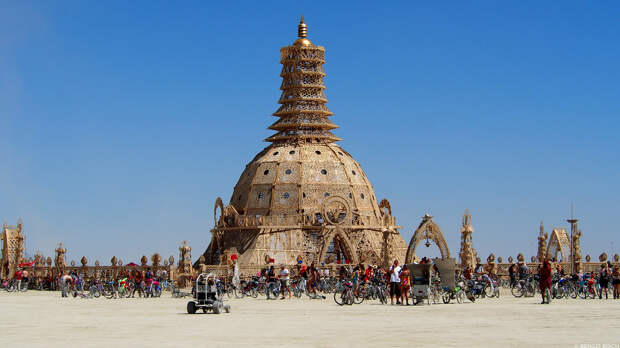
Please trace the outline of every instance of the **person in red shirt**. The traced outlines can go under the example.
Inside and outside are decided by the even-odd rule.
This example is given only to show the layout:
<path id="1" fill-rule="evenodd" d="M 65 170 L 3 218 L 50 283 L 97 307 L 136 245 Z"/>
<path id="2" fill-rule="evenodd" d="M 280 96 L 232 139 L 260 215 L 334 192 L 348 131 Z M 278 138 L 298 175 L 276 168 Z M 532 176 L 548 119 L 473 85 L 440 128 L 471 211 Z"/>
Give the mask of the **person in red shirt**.
<path id="1" fill-rule="evenodd" d="M 21 269 L 22 268 L 18 268 L 14 275 L 14 279 L 17 280 L 17 290 L 20 291 L 21 289 L 21 284 L 23 273 Z"/>
<path id="2" fill-rule="evenodd" d="M 371 279 L 373 278 L 373 267 L 370 265 L 366 268 L 364 276 L 364 281 L 367 282 Z"/>
<path id="3" fill-rule="evenodd" d="M 464 276 L 466 280 L 470 280 L 472 275 L 472 272 L 470 267 L 468 265 L 464 271 Z"/>
<path id="4" fill-rule="evenodd" d="M 541 292 L 542 300 L 541 304 L 548 304 L 545 297 L 545 290 L 550 289 L 551 287 L 551 277 L 552 269 L 549 261 L 545 259 L 539 271 L 539 283 Z"/>

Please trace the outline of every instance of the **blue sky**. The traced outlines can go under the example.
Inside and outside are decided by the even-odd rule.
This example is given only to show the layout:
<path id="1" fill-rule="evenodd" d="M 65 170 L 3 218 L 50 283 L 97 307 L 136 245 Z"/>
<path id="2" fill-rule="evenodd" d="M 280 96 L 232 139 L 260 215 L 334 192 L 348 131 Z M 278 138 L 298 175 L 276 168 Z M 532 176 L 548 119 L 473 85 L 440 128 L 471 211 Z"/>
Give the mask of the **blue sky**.
<path id="1" fill-rule="evenodd" d="M 187 239 L 198 256 L 209 244 L 214 200 L 220 195 L 226 202 L 246 163 L 264 147 L 279 95 L 279 48 L 294 42 L 299 15 L 305 14 L 311 41 L 326 48 L 327 95 L 341 145 L 361 163 L 374 186 L 377 198 L 388 197 L 407 241 L 427 211 L 442 228 L 453 255 L 458 255 L 461 214 L 469 207 L 475 231 L 474 245 L 482 256 L 534 255 L 540 220 L 550 229 L 554 226 L 567 227 L 571 200 L 581 221 L 583 255 L 619 252 L 617 216 L 620 209 L 619 162 L 620 142 L 620 5 L 616 1 L 544 3 L 536 1 L 502 2 L 485 1 L 428 3 L 410 2 L 251 2 L 241 3 L 138 1 L 0 1 L 0 218 L 12 224 L 20 217 L 24 220 L 27 252 L 51 255 L 59 240 L 65 243 L 70 261 L 84 256 L 107 264 L 114 254 L 126 262 L 157 252 L 178 257 L 178 244 Z M 437 255 L 437 250 L 421 246 L 418 254 Z"/>

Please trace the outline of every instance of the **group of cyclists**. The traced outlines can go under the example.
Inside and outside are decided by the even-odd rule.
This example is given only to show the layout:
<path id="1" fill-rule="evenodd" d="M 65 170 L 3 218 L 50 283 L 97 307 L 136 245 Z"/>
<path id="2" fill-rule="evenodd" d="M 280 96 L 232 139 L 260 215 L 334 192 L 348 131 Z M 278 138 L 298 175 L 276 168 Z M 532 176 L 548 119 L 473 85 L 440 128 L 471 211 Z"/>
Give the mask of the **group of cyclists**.
<path id="1" fill-rule="evenodd" d="M 256 275 L 241 281 L 238 289 L 233 285 L 228 285 L 226 279 L 220 279 L 222 291 L 233 291 L 239 297 L 247 296 L 255 297 L 259 294 L 265 294 L 268 299 L 280 296 L 281 299 L 297 297 L 304 293 L 312 298 L 325 298 L 324 294 L 342 290 L 349 286 L 355 294 L 365 293 L 368 286 L 377 288 L 384 287 L 387 296 L 387 286 L 394 277 L 399 278 L 399 286 L 391 290 L 392 301 L 396 298 L 397 304 L 410 302 L 408 296 L 410 284 L 409 271 L 405 268 L 385 268 L 377 266 L 360 264 L 356 265 L 342 265 L 337 268 L 336 274 L 332 274 L 330 268 L 322 264 L 319 268 L 313 263 L 307 266 L 300 263 L 290 271 L 285 265 L 280 265 L 278 270 L 274 264 L 259 271 Z"/>
<path id="2" fill-rule="evenodd" d="M 268 298 L 291 298 L 305 293 L 312 298 L 325 298 L 324 294 L 349 288 L 354 295 L 380 293 L 377 298 L 387 300 L 388 295 L 392 303 L 408 305 L 413 279 L 406 265 L 400 266 L 396 260 L 391 266 L 386 268 L 374 265 L 342 265 L 338 267 L 335 274 L 331 274 L 330 268 L 322 264 L 318 267 L 313 263 L 308 266 L 299 263 L 290 270 L 284 265 L 277 267 L 273 265 L 263 269 L 237 290 L 225 278 L 221 283 L 221 291 L 238 291 L 242 293 L 253 288 Z M 597 272 L 582 272 L 570 275 L 566 273 L 561 264 L 548 259 L 541 263 L 536 271 L 532 271 L 525 262 L 514 263 L 508 269 L 508 278 L 502 278 L 479 263 L 472 269 L 468 267 L 461 272 L 457 271 L 455 277 L 457 284 L 461 281 L 470 299 L 480 296 L 493 297 L 499 290 L 499 286 L 510 288 L 514 297 L 533 296 L 538 292 L 542 295 L 542 303 L 548 303 L 553 298 L 571 297 L 592 298 L 609 298 L 620 299 L 620 269 L 609 262 L 603 262 Z M 159 270 L 155 273 L 149 267 L 143 270 L 133 269 L 121 271 L 116 279 L 85 279 L 77 269 L 67 272 L 54 279 L 50 276 L 46 277 L 32 277 L 26 268 L 19 267 L 12 278 L 0 282 L 7 291 L 25 291 L 29 288 L 56 290 L 61 289 L 63 297 L 74 296 L 82 296 L 87 293 L 96 297 L 101 295 L 109 297 L 157 297 L 170 285 L 166 270 Z M 433 266 L 433 279 L 439 280 L 439 271 Z M 429 259 L 423 258 L 419 263 L 430 263 Z"/>
<path id="3" fill-rule="evenodd" d="M 18 267 L 14 274 L 12 279 L 5 279 L 0 282 L 3 288 L 10 292 L 17 291 L 26 291 L 29 287 L 29 272 L 21 267 Z"/>
<path id="4" fill-rule="evenodd" d="M 531 272 L 528 266 L 523 262 L 511 265 L 508 270 L 511 288 L 528 288 L 523 292 L 532 295 L 539 290 L 543 299 L 542 304 L 550 302 L 551 298 L 561 298 L 566 297 L 579 298 L 603 298 L 607 299 L 611 296 L 615 299 L 620 299 L 620 269 L 617 265 L 613 266 L 610 261 L 601 263 L 599 271 L 581 272 L 571 274 L 567 274 L 561 264 L 557 263 L 553 260 L 544 260 L 538 267 L 537 272 Z M 513 295 L 520 297 L 520 293 L 513 291 Z"/>
<path id="5" fill-rule="evenodd" d="M 26 291 L 30 288 L 41 290 L 61 290 L 61 297 L 97 297 L 101 296 L 112 297 L 157 297 L 161 295 L 161 291 L 169 287 L 168 276 L 166 269 L 154 272 L 149 268 L 142 270 L 135 269 L 121 271 L 115 280 L 106 275 L 100 279 L 93 277 L 86 278 L 76 269 L 65 271 L 57 277 L 50 275 L 43 277 L 32 277 L 26 269 L 19 267 L 11 279 L 2 280 L 0 284 L 8 291 Z"/>

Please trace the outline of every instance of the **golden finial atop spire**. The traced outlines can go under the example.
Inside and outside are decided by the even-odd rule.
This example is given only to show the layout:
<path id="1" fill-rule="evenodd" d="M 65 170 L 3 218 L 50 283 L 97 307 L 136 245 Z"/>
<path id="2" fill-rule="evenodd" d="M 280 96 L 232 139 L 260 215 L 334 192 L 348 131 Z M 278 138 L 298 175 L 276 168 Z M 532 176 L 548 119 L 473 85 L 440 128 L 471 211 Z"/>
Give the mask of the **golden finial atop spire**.
<path id="1" fill-rule="evenodd" d="M 301 15 L 300 24 L 299 22 L 298 29 L 298 37 L 301 38 L 306 38 L 307 36 L 307 26 L 305 22 L 304 17 L 305 16 Z"/>
<path id="2" fill-rule="evenodd" d="M 303 14 L 300 19 L 300 22 L 298 26 L 298 36 L 299 38 L 294 42 L 294 46 L 312 46 L 312 44 L 307 38 L 307 26 L 304 19 L 304 18 Z"/>

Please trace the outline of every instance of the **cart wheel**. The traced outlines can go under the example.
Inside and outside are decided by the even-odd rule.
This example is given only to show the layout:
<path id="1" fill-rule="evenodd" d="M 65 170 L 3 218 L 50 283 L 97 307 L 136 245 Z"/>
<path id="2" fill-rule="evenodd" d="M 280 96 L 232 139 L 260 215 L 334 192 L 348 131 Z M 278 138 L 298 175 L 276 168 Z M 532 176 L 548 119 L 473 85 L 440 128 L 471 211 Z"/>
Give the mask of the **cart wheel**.
<path id="1" fill-rule="evenodd" d="M 203 307 L 202 309 L 203 313 L 207 313 L 207 311 L 208 311 L 206 307 Z"/>
<path id="2" fill-rule="evenodd" d="M 449 304 L 451 299 L 451 294 L 447 292 L 443 294 L 442 299 L 444 304 Z"/>
<path id="3" fill-rule="evenodd" d="M 220 314 L 221 307 L 221 303 L 218 301 L 214 301 L 213 304 L 213 312 L 216 314 Z"/>
<path id="4" fill-rule="evenodd" d="M 195 314 L 197 309 L 196 306 L 195 302 L 191 301 L 187 303 L 187 310 L 188 314 Z"/>
<path id="5" fill-rule="evenodd" d="M 224 305 L 224 310 L 225 308 L 226 313 L 230 313 L 230 305 L 226 305 L 225 307 Z"/>

